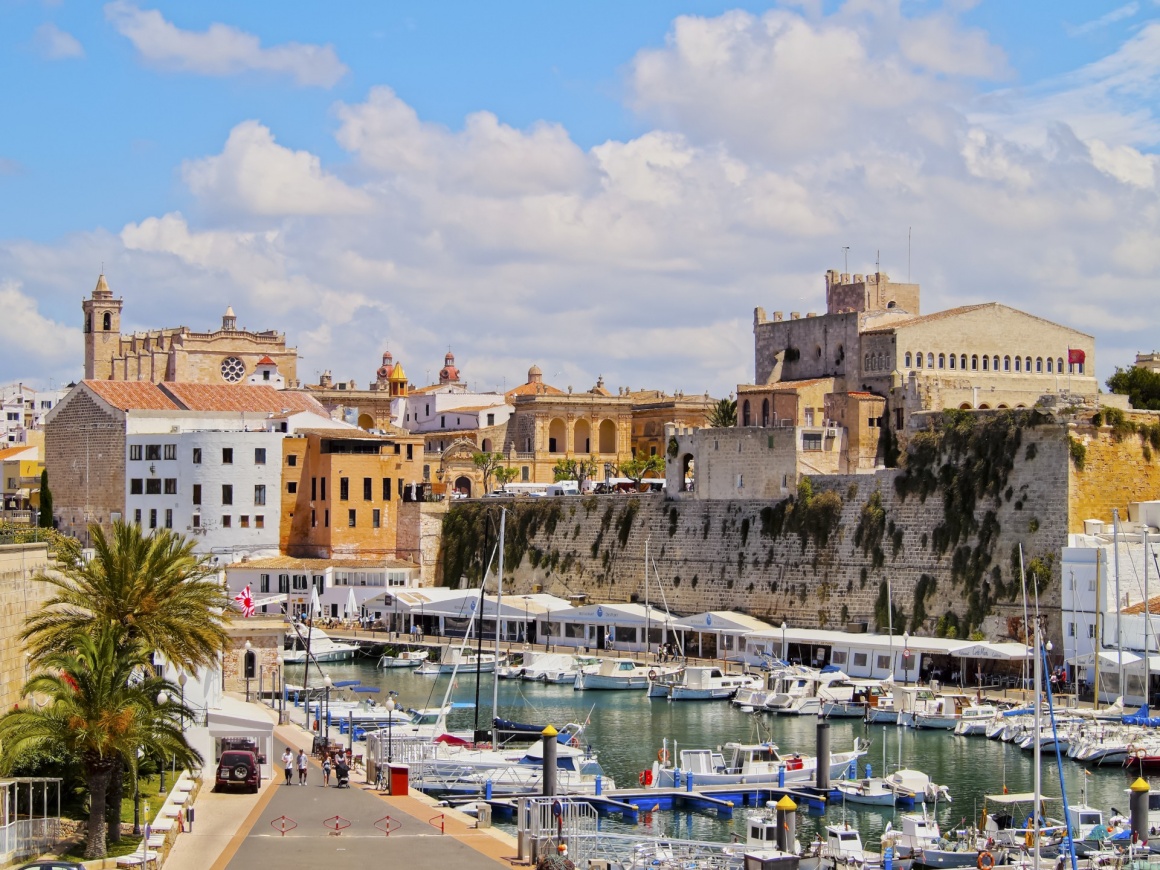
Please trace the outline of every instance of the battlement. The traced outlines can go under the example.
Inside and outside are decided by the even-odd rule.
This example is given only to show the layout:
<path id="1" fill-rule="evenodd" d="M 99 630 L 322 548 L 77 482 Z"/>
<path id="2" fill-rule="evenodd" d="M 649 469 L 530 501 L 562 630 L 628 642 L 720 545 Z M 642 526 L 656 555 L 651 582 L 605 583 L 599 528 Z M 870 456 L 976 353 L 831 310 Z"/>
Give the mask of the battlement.
<path id="1" fill-rule="evenodd" d="M 825 273 L 827 308 L 827 313 L 832 314 L 900 309 L 914 315 L 920 314 L 920 289 L 918 284 L 891 282 L 888 274 L 880 272 L 865 275 L 844 273 L 831 269 Z"/>

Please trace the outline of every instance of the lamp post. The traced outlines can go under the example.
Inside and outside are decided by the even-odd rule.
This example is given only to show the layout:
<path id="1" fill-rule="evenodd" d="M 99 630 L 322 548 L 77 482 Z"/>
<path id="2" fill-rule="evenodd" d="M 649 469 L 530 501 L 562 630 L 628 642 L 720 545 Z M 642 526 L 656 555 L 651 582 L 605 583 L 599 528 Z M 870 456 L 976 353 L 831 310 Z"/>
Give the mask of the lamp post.
<path id="1" fill-rule="evenodd" d="M 251 640 L 247 639 L 244 645 L 244 651 L 243 663 L 246 685 L 246 702 L 249 703 L 250 699 L 250 658 L 252 650 Z"/>
<path id="2" fill-rule="evenodd" d="M 393 712 L 397 707 L 397 703 L 395 699 L 397 692 L 391 691 L 384 705 L 388 713 L 388 756 L 387 760 L 389 765 L 393 760 Z"/>
<path id="3" fill-rule="evenodd" d="M 902 654 L 903 656 L 904 685 L 909 685 L 909 664 L 911 653 L 909 646 L 909 633 L 904 631 L 903 638 L 904 649 Z"/>
<path id="4" fill-rule="evenodd" d="M 786 640 L 787 623 L 784 619 L 781 625 L 782 639 L 782 662 L 788 664 L 788 650 Z"/>
<path id="5" fill-rule="evenodd" d="M 188 679 L 187 675 L 183 670 L 178 677 L 178 682 L 180 689 L 181 723 L 182 730 L 184 731 L 184 714 L 185 710 L 184 703 L 184 689 Z"/>
<path id="6" fill-rule="evenodd" d="M 326 675 L 323 681 L 325 692 L 325 712 L 323 713 L 319 728 L 319 734 L 325 734 L 325 743 L 329 747 L 329 695 L 333 682 L 330 676 Z"/>
<path id="7" fill-rule="evenodd" d="M 169 700 L 169 695 L 167 691 L 163 690 L 158 693 L 157 700 L 159 707 L 165 707 Z M 159 793 L 165 793 L 164 760 L 162 759 L 159 767 L 160 773 Z"/>

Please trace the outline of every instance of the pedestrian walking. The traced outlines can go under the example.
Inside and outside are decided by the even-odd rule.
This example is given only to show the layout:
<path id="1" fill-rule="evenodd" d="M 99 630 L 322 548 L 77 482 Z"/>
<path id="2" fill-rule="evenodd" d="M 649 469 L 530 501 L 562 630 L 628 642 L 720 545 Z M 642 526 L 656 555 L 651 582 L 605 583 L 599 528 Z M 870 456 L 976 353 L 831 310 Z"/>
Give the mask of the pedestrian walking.
<path id="1" fill-rule="evenodd" d="M 331 772 L 332 764 L 331 755 L 328 753 L 324 759 L 322 766 L 322 770 L 324 782 L 324 787 L 328 787 L 329 780 Z"/>
<path id="2" fill-rule="evenodd" d="M 308 763 L 308 758 L 303 748 L 299 750 L 297 761 L 299 784 L 304 786 L 307 785 Z"/>
<path id="3" fill-rule="evenodd" d="M 284 764 L 285 782 L 286 786 L 292 784 L 292 774 L 294 767 L 294 754 L 288 746 L 282 756 L 283 765 Z"/>

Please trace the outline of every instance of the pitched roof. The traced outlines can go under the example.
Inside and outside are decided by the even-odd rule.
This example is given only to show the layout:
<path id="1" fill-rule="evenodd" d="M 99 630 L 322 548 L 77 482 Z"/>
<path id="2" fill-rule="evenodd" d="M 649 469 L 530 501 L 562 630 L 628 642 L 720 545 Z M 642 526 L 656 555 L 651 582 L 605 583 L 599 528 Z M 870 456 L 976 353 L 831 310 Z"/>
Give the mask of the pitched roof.
<path id="1" fill-rule="evenodd" d="M 1143 614 L 1145 610 L 1144 602 L 1140 601 L 1122 609 L 1121 613 L 1125 615 L 1130 615 Z M 1160 596 L 1155 596 L 1148 600 L 1148 610 L 1149 614 L 1154 615 L 1160 612 Z"/>
<path id="2" fill-rule="evenodd" d="M 90 380 L 85 379 L 81 384 L 109 404 L 120 410 L 180 410 L 179 406 L 154 383 L 145 381 L 124 381 Z"/>
<path id="3" fill-rule="evenodd" d="M 273 365 L 277 365 L 267 354 L 259 360 L 257 364 L 258 366 Z"/>
<path id="4" fill-rule="evenodd" d="M 33 454 L 32 458 L 36 458 L 38 449 L 36 445 L 32 444 L 19 444 L 4 449 L 0 449 L 0 461 L 18 459 L 22 453 L 31 451 Z"/>
<path id="5" fill-rule="evenodd" d="M 978 311 L 984 310 L 1012 312 L 1045 324 L 1068 330 L 1087 337 L 1091 336 L 1069 327 L 997 302 L 988 302 L 979 304 L 957 307 L 930 314 L 897 321 L 885 326 L 867 330 L 862 334 L 890 334 L 911 326 L 922 325 Z"/>
<path id="6" fill-rule="evenodd" d="M 312 397 L 298 391 L 281 391 L 266 385 L 238 385 L 167 382 L 160 385 L 161 389 L 175 400 L 182 409 L 197 411 L 224 411 L 269 413 L 294 412 L 305 412 L 328 416 L 320 403 Z"/>
<path id="7" fill-rule="evenodd" d="M 753 385 L 749 384 L 738 385 L 737 393 L 790 391 L 807 387 L 834 382 L 834 377 L 825 377 L 792 381 L 774 381 L 764 384 Z"/>
<path id="8" fill-rule="evenodd" d="M 346 559 L 342 558 L 326 559 L 298 558 L 284 555 L 231 563 L 225 567 L 227 572 L 232 569 L 297 569 L 322 571 L 329 568 L 367 570 L 382 569 L 413 569 L 418 567 L 415 563 L 394 559 Z"/>
<path id="9" fill-rule="evenodd" d="M 563 395 L 564 391 L 550 385 L 542 383 L 525 383 L 510 390 L 505 393 L 506 397 L 541 395 Z"/>

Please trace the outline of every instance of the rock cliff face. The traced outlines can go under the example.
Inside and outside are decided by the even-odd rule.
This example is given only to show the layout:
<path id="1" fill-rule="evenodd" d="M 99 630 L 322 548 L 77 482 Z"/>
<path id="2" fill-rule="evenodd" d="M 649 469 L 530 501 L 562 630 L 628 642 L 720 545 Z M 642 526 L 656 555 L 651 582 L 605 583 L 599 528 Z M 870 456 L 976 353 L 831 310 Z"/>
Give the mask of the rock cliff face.
<path id="1" fill-rule="evenodd" d="M 981 627 L 990 635 L 1018 631 L 1022 612 L 1018 553 L 1021 544 L 1028 584 L 1039 584 L 1042 605 L 1059 613 L 1059 552 L 1067 542 L 1072 465 L 1067 426 L 1032 410 L 982 413 L 947 412 L 931 418 L 929 428 L 911 435 L 903 467 L 865 475 L 804 478 L 795 497 L 781 501 L 693 501 L 659 495 L 578 497 L 455 505 L 445 518 L 440 562 L 444 584 L 477 583 L 496 543 L 501 507 L 508 507 L 504 590 L 524 595 L 537 587 L 564 597 L 585 592 L 592 600 L 645 600 L 645 548 L 653 565 L 647 597 L 681 615 L 720 608 L 743 611 L 776 624 L 837 628 L 855 620 L 886 629 L 888 578 L 892 593 L 895 631 L 964 636 Z"/>

